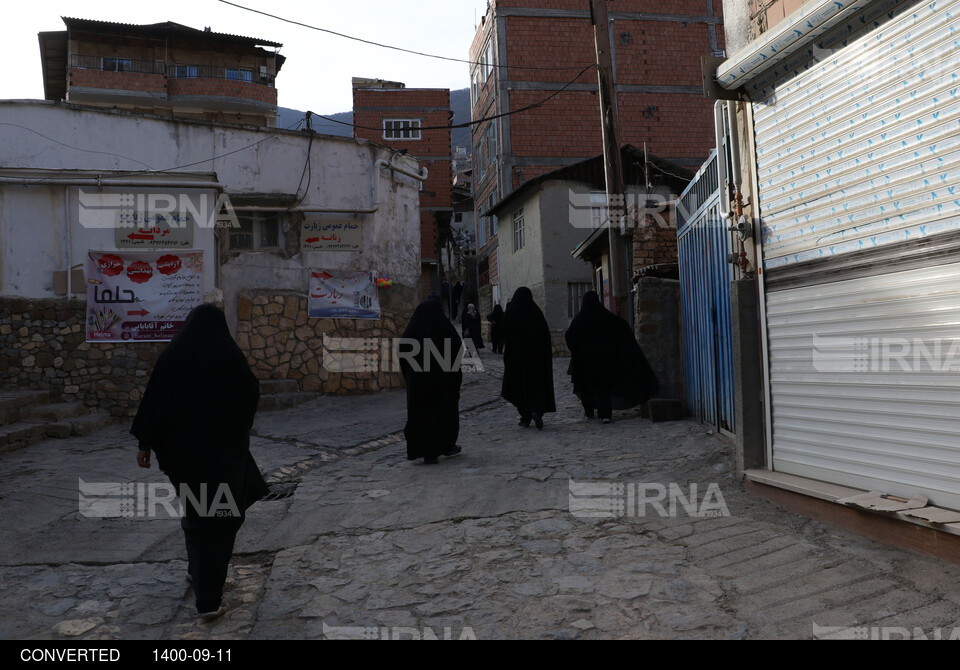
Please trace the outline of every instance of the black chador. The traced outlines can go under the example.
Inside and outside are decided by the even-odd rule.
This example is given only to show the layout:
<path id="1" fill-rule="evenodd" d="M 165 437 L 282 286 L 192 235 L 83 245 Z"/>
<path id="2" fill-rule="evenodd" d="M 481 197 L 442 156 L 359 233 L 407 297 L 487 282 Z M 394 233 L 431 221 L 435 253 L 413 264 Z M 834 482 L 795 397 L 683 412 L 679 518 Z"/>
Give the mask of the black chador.
<path id="1" fill-rule="evenodd" d="M 177 490 L 184 513 L 181 518 L 188 558 L 188 576 L 193 582 L 198 613 L 206 616 L 218 614 L 222 604 L 222 591 L 237 532 L 244 521 L 246 509 L 269 491 L 249 450 L 249 436 L 259 400 L 259 385 L 244 356 L 230 334 L 223 311 L 207 303 L 192 310 L 178 333 L 158 357 L 130 432 L 139 439 L 138 461 L 142 467 L 150 467 L 150 452 L 156 453 L 158 465 Z"/>
<path id="2" fill-rule="evenodd" d="M 424 457 L 425 463 L 437 463 L 439 456 L 453 456 L 461 450 L 456 444 L 459 431 L 459 401 L 462 376 L 460 361 L 462 342 L 455 328 L 445 315 L 440 301 L 428 299 L 417 307 L 398 347 L 398 354 L 406 387 L 407 419 L 404 431 L 409 461 Z"/>
<path id="3" fill-rule="evenodd" d="M 604 422 L 610 421 L 613 409 L 625 409 L 637 406 L 656 394 L 658 387 L 657 379 L 627 323 L 602 306 L 597 292 L 590 291 L 585 294 L 580 312 L 573 320 L 565 336 L 571 355 L 570 371 L 575 393 L 580 399 L 587 417 L 593 418 L 595 410 Z"/>
<path id="4" fill-rule="evenodd" d="M 493 352 L 503 354 L 503 348 L 502 321 L 503 323 L 504 311 L 498 303 L 487 317 L 487 319 L 491 324 L 491 341 Z"/>
<path id="5" fill-rule="evenodd" d="M 520 287 L 515 292 L 504 314 L 502 329 L 504 344 L 504 372 L 501 395 L 516 407 L 520 415 L 520 425 L 527 426 L 533 418 L 538 428 L 543 428 L 542 416 L 547 413 L 556 411 L 554 394 L 551 338 L 549 328 L 543 313 L 533 300 L 532 292 L 526 287 Z"/>

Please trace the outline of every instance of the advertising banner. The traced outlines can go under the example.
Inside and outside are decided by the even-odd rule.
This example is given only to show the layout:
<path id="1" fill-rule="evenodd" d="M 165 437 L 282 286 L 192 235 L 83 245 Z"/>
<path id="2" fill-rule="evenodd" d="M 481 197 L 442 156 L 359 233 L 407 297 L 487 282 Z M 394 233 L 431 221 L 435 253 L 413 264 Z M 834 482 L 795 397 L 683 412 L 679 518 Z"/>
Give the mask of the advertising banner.
<path id="1" fill-rule="evenodd" d="M 373 274 L 367 271 L 330 271 L 310 269 L 308 315 L 313 318 L 379 319 L 381 315 L 378 292 Z"/>
<path id="2" fill-rule="evenodd" d="M 168 341 L 175 335 L 191 310 L 203 302 L 202 282 L 203 251 L 178 252 L 168 251 L 141 252 L 103 251 L 89 251 L 86 268 L 87 286 L 86 342 Z"/>

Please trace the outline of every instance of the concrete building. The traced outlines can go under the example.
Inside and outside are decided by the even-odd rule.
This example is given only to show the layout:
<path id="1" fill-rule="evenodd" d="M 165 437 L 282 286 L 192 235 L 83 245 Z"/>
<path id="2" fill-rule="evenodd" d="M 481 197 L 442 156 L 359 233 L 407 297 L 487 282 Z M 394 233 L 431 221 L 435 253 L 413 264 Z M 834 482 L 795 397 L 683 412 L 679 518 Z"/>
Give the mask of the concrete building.
<path id="1" fill-rule="evenodd" d="M 441 248 L 445 247 L 451 235 L 450 225 L 453 217 L 453 157 L 449 127 L 452 117 L 449 89 L 407 89 L 403 83 L 373 79 L 353 78 L 354 136 L 382 144 L 416 157 L 428 175 L 420 194 L 421 248 L 421 296 L 425 299 L 433 290 L 439 293 L 441 281 L 450 281 L 445 268 L 441 267 Z"/>
<path id="2" fill-rule="evenodd" d="M 415 159 L 368 141 L 262 127 L 158 117 L 58 103 L 11 101 L 0 103 L 0 240 L 4 252 L 0 268 L 0 371 L 6 385 L 55 390 L 63 400 L 80 401 L 122 415 L 135 406 L 161 342 L 84 342 L 87 279 L 80 268 L 89 251 L 124 250 L 116 219 L 125 211 L 144 209 L 143 218 L 186 201 L 194 213 L 224 196 L 237 222 L 194 215 L 187 249 L 203 262 L 202 289 L 205 299 L 222 303 L 230 323 L 256 374 L 263 379 L 287 379 L 304 391 L 359 392 L 401 386 L 400 374 L 389 368 L 342 370 L 327 365 L 326 337 L 391 337 L 399 335 L 419 299 L 420 263 L 419 193 L 423 175 Z M 307 311 L 312 270 L 378 272 L 389 276 L 395 285 L 379 291 L 382 318 L 368 321 L 310 318 Z M 311 229 L 327 226 L 352 229 L 351 244 L 333 248 L 309 235 Z M 102 225 L 89 226 L 91 210 Z"/>
<path id="3" fill-rule="evenodd" d="M 504 298 L 499 286 L 498 248 L 502 221 L 487 214 L 500 199 L 530 179 L 603 153 L 598 95 L 595 41 L 589 2 L 575 0 L 491 0 L 470 48 L 473 119 L 503 116 L 474 126 L 475 194 L 477 213 L 481 302 L 488 306 Z M 712 103 L 703 98 L 701 56 L 720 55 L 724 48 L 720 0 L 668 0 L 653 7 L 638 0 L 615 0 L 607 3 L 621 143 L 642 147 L 646 144 L 649 152 L 683 168 L 696 169 L 714 147 Z"/>
<path id="4" fill-rule="evenodd" d="M 742 0 L 724 2 L 730 57 L 714 64 L 714 95 L 729 101 L 717 104 L 721 176 L 718 186 L 722 227 L 741 223 L 744 254 L 732 296 L 739 457 L 748 488 L 812 515 L 823 517 L 883 540 L 904 542 L 920 550 L 939 555 L 960 541 L 960 426 L 954 409 L 960 397 L 955 378 L 960 302 L 957 256 L 960 243 L 960 161 L 956 128 L 960 113 L 955 80 L 960 53 L 954 35 L 960 3 L 899 0 L 775 2 L 759 7 Z"/>
<path id="5" fill-rule="evenodd" d="M 565 351 L 563 334 L 579 311 L 583 293 L 594 289 L 607 298 L 608 267 L 599 246 L 605 245 L 607 238 L 603 156 L 601 155 L 539 176 L 526 182 L 495 205 L 487 214 L 501 220 L 502 233 L 499 248 L 499 284 L 504 304 L 519 286 L 529 287 L 543 311 L 553 335 L 555 352 Z M 656 170 L 649 172 L 656 186 L 648 193 L 643 184 L 648 173 L 640 168 L 644 152 L 626 145 L 621 151 L 628 183 L 637 184 L 629 189 L 628 196 L 635 203 L 658 200 L 665 206 L 671 194 L 683 186 L 683 181 Z M 659 236 L 674 240 L 672 256 L 669 249 L 656 251 L 656 259 L 649 263 L 645 252 L 637 258 L 641 264 L 676 262 L 675 229 L 665 220 Z M 682 172 L 682 168 L 671 166 L 672 170 Z"/>
<path id="6" fill-rule="evenodd" d="M 277 125 L 277 93 L 275 79 L 286 59 L 278 52 L 281 44 L 267 40 L 212 32 L 209 28 L 202 30 L 171 22 L 146 25 L 137 25 L 63 17 L 66 30 L 39 34 L 44 93 L 47 100 L 151 114 L 241 123 L 272 127 Z"/>

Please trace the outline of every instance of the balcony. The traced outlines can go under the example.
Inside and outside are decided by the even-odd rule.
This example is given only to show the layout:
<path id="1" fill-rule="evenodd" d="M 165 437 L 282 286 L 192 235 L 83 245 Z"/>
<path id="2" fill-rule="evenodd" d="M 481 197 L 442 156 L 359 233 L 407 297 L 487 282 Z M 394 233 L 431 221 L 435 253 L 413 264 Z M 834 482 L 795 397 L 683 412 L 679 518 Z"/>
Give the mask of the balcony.
<path id="1" fill-rule="evenodd" d="M 226 111 L 251 112 L 271 111 L 277 103 L 274 75 L 255 71 L 251 68 L 176 64 L 171 66 L 163 62 L 73 54 L 70 58 L 69 80 L 69 99 L 78 102 L 111 103 L 128 102 L 131 98 L 146 97 L 189 105 L 205 99 L 215 99 Z"/>

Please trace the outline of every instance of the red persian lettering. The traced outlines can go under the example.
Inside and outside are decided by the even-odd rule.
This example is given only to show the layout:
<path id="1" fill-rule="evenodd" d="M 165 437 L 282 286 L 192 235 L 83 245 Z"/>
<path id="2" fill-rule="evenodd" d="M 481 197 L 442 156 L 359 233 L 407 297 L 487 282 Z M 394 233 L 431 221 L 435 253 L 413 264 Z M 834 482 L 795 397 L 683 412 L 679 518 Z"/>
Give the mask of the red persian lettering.
<path id="1" fill-rule="evenodd" d="M 151 279 L 153 272 L 152 267 L 148 263 L 141 261 L 136 261 L 127 268 L 127 275 L 132 282 L 139 283 L 144 283 Z"/>

